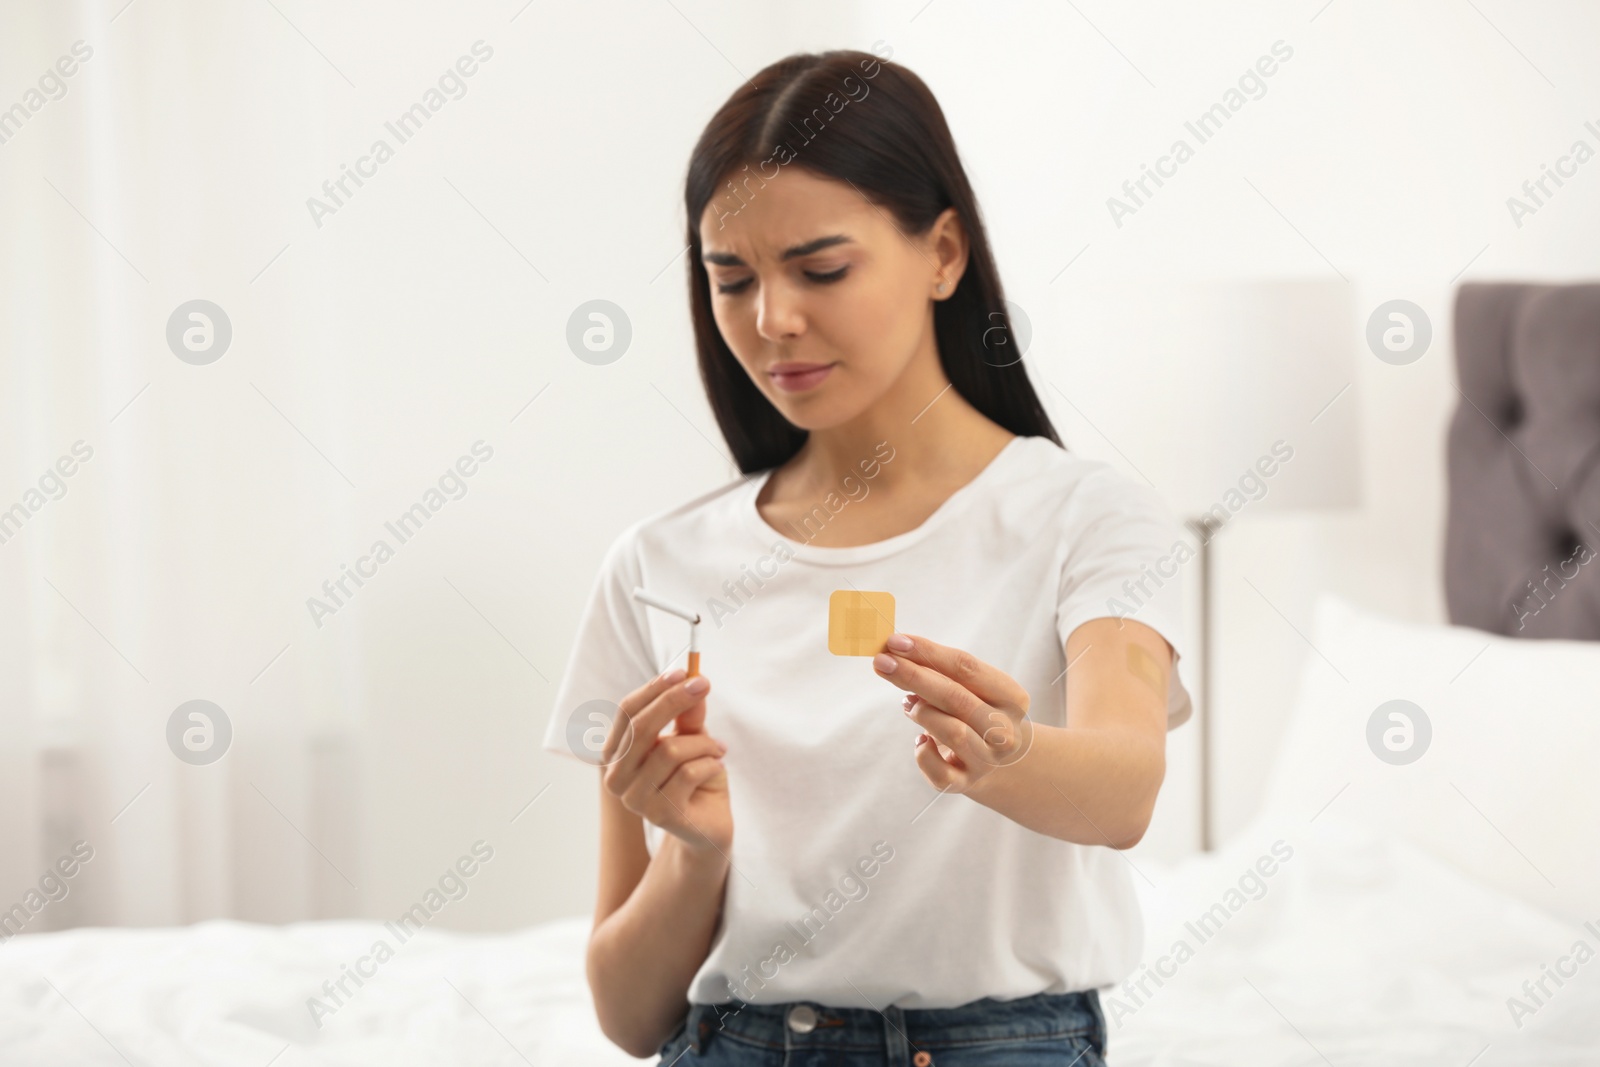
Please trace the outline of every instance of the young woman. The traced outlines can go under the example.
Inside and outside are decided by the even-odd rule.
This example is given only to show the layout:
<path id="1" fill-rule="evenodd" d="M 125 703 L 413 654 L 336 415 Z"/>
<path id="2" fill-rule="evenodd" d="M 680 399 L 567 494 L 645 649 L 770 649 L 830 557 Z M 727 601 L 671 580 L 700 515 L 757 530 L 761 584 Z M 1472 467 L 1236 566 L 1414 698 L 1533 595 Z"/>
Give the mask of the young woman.
<path id="1" fill-rule="evenodd" d="M 1005 300 L 976 202 L 936 100 L 911 71 L 860 51 L 789 56 L 754 77 L 715 114 L 692 154 L 687 184 L 690 295 L 702 382 L 743 478 L 628 527 L 605 555 L 556 699 L 545 747 L 600 764 L 601 866 L 587 973 L 601 1027 L 624 1050 L 668 1065 L 1100 1065 L 1107 1037 L 1096 990 L 1126 978 L 1142 952 L 1142 924 L 1124 856 L 1145 831 L 1164 775 L 1165 733 L 1190 713 L 1176 670 L 1180 612 L 1173 555 L 1179 531 L 1152 489 L 1062 448 L 1010 339 Z M 639 589 L 698 610 L 703 676 L 684 678 L 688 625 L 633 598 Z"/>

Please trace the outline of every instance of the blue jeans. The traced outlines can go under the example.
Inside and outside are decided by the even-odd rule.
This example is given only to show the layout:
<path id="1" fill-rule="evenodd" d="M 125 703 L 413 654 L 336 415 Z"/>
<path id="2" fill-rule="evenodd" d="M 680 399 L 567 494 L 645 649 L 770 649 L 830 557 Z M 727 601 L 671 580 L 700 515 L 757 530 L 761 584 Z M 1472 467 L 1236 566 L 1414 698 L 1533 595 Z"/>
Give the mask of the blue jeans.
<path id="1" fill-rule="evenodd" d="M 659 1067 L 992 1067 L 1104 1067 L 1106 1028 L 1096 990 L 1061 994 L 1039 994 L 1011 1000 L 980 999 L 958 1007 L 937 1009 L 882 1009 L 829 1007 L 806 1001 L 761 1006 L 736 1000 L 714 1005 L 692 1003 L 681 1026 L 659 1047 Z"/>

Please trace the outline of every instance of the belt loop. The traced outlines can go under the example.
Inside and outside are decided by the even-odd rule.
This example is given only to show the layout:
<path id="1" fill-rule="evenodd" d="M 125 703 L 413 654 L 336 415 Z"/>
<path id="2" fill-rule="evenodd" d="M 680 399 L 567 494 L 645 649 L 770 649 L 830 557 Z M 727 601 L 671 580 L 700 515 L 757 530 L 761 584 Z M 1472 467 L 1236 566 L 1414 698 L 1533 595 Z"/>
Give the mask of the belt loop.
<path id="1" fill-rule="evenodd" d="M 1087 991 L 1087 996 L 1094 1020 L 1093 1026 L 1097 1047 L 1102 1050 L 1106 1049 L 1108 1041 L 1106 1021 L 1098 989 L 1092 988 Z"/>
<path id="2" fill-rule="evenodd" d="M 701 1005 L 697 1003 L 691 1003 L 686 1021 L 686 1028 L 689 1046 L 699 1055 L 703 1050 L 700 1025 L 702 1017 Z"/>
<path id="3" fill-rule="evenodd" d="M 714 1032 L 724 1029 L 726 1019 L 738 1014 L 748 1005 L 736 999 L 729 1002 L 718 1004 L 692 1003 L 688 1024 L 690 1043 L 697 1054 L 703 1054 Z"/>
<path id="4" fill-rule="evenodd" d="M 886 1043 L 886 1063 L 891 1067 L 911 1067 L 908 1038 L 905 1032 L 904 1012 L 896 1006 L 890 1005 L 881 1010 L 884 1020 Z"/>

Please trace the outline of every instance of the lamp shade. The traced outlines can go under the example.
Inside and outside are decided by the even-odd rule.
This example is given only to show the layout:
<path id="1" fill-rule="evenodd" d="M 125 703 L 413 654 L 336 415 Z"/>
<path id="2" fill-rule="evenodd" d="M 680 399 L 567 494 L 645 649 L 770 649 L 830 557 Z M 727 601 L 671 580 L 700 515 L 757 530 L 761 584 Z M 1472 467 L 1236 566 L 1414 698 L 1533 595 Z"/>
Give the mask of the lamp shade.
<path id="1" fill-rule="evenodd" d="M 1224 519 L 1238 513 L 1355 506 L 1359 501 L 1355 368 L 1360 336 L 1351 286 L 1340 280 L 1182 280 L 1145 278 L 1073 284 L 1063 295 L 1066 369 L 1054 379 L 1083 426 L 1071 435 L 1074 449 L 1126 467 L 1151 482 L 1178 515 Z"/>

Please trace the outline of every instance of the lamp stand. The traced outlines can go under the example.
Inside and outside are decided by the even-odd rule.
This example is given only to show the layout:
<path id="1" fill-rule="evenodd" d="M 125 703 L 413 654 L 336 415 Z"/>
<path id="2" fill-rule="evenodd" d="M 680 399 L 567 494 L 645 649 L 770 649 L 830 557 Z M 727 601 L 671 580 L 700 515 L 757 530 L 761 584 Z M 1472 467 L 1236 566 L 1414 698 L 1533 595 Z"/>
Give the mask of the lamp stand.
<path id="1" fill-rule="evenodd" d="M 1201 662 L 1200 711 L 1198 726 L 1200 733 L 1200 783 L 1199 787 L 1200 833 L 1202 851 L 1211 852 L 1215 846 L 1213 795 L 1212 783 L 1213 771 L 1212 697 L 1215 690 L 1213 683 L 1213 617 L 1214 573 L 1210 543 L 1222 526 L 1221 522 L 1208 514 L 1186 522 L 1199 541 L 1198 555 L 1201 587 L 1200 609 L 1199 657 Z"/>

